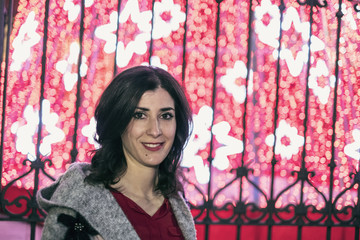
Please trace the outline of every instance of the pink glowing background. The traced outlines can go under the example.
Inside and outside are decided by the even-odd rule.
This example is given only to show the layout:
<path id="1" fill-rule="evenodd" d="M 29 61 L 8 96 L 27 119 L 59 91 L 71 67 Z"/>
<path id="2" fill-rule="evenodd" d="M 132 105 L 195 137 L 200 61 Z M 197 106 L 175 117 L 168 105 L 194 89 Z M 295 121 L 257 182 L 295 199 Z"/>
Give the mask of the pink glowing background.
<path id="1" fill-rule="evenodd" d="M 213 90 L 217 4 L 215 0 L 190 0 L 186 17 L 185 0 L 156 0 L 152 14 L 152 0 L 134 0 L 122 1 L 120 17 L 117 12 L 117 1 L 85 0 L 84 36 L 82 62 L 80 69 L 81 81 L 77 138 L 78 162 L 89 162 L 88 151 L 96 147 L 93 139 L 95 128 L 93 115 L 97 100 L 113 76 L 115 63 L 118 72 L 134 65 L 149 64 L 149 51 L 151 36 L 151 19 L 154 12 L 153 49 L 151 64 L 168 70 L 185 87 L 194 115 L 194 133 L 183 155 L 182 166 L 191 184 L 185 184 L 186 195 L 194 206 L 203 204 L 204 198 L 212 197 L 237 175 L 231 169 L 239 167 L 242 161 L 255 171 L 248 176 L 266 195 L 270 195 L 271 162 L 273 155 L 274 131 L 276 136 L 275 195 L 297 179 L 290 172 L 300 169 L 303 149 L 306 151 L 305 164 L 308 170 L 316 173 L 311 179 L 312 185 L 305 183 L 304 193 L 307 202 L 323 209 L 325 202 L 313 185 L 328 198 L 330 184 L 334 185 L 334 196 L 353 182 L 349 175 L 358 171 L 360 156 L 360 55 L 356 54 L 360 45 L 360 16 L 353 8 L 352 2 L 344 1 L 340 45 L 340 51 L 335 148 L 335 163 L 334 182 L 330 183 L 330 171 L 329 164 L 331 159 L 334 92 L 336 80 L 335 69 L 337 20 L 335 14 L 338 10 L 337 1 L 329 1 L 326 8 L 315 8 L 308 83 L 307 76 L 310 7 L 300 5 L 295 1 L 286 1 L 282 25 L 281 53 L 278 57 L 280 16 L 279 1 L 253 1 L 254 16 L 252 38 L 251 68 L 247 69 L 249 1 L 226 0 L 221 3 L 218 60 L 216 71 L 216 86 L 215 107 L 212 109 Z M 29 165 L 22 165 L 24 159 L 35 160 L 38 125 L 39 120 L 41 61 L 44 30 L 44 1 L 22 0 L 19 4 L 11 35 L 9 64 L 2 63 L 2 74 L 8 68 L 8 82 L 5 112 L 4 153 L 1 185 L 5 186 L 11 181 L 29 170 Z M 43 128 L 40 150 L 41 156 L 52 160 L 53 166 L 46 165 L 45 171 L 55 178 L 64 172 L 71 163 L 72 139 L 74 132 L 79 46 L 80 0 L 59 0 L 50 2 L 43 109 Z M 214 204 L 219 206 L 239 200 L 239 181 L 237 180 L 215 196 Z M 243 198 L 250 202 L 256 202 L 262 207 L 266 207 L 266 198 L 244 178 Z M 300 184 L 297 184 L 278 199 L 276 207 L 299 201 Z M 356 191 L 348 191 L 337 203 L 337 209 L 358 202 Z M 14 183 L 17 188 L 33 189 L 34 175 L 30 174 Z M 304 138 L 305 98 L 306 83 L 309 88 L 308 130 Z M 280 56 L 279 107 L 274 111 L 276 97 L 276 65 Z M 182 82 L 184 26 L 187 17 L 185 78 Z M 211 130 L 214 137 L 213 162 L 209 164 Z M 40 187 L 50 184 L 52 180 L 40 173 Z M 246 112 L 245 142 L 243 138 L 244 127 L 242 122 Z M 117 20 L 119 24 L 118 40 L 116 53 L 116 34 Z M 274 124 L 274 115 L 277 110 L 278 122 Z M 211 193 L 206 191 L 211 183 Z M 0 76 L 3 87 L 4 76 Z"/>

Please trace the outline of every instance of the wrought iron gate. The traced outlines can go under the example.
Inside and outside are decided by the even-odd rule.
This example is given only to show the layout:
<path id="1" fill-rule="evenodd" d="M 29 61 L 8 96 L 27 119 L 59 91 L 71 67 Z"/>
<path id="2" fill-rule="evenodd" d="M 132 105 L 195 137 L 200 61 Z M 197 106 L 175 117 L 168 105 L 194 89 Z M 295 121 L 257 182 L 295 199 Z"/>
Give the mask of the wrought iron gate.
<path id="1" fill-rule="evenodd" d="M 176 75 L 187 91 L 197 117 L 206 112 L 204 116 L 210 120 L 205 127 L 209 138 L 204 147 L 195 148 L 204 161 L 200 170 L 184 155 L 184 172 L 190 180 L 185 183 L 196 224 L 203 227 L 204 239 L 210 239 L 212 225 L 233 225 L 236 239 L 243 239 L 242 230 L 247 224 L 267 227 L 267 239 L 272 239 L 276 226 L 296 226 L 298 239 L 302 239 L 304 226 L 326 227 L 326 239 L 331 239 L 333 227 L 348 227 L 354 230 L 354 238 L 359 239 L 360 216 L 359 191 L 360 176 L 359 170 L 360 128 L 360 76 L 359 67 L 360 28 L 360 6 L 358 1 L 285 0 L 213 1 L 154 1 L 109 1 L 116 13 L 114 18 L 119 19 L 122 13 L 130 9 L 130 5 L 149 9 L 151 28 L 144 53 L 134 50 L 133 54 L 141 55 L 148 63 L 156 64 L 154 56 L 168 58 L 161 50 L 166 49 L 177 54 L 177 60 L 168 60 L 169 71 Z M 55 179 L 65 168 L 66 164 L 77 161 L 85 161 L 82 145 L 85 137 L 79 135 L 82 121 L 86 118 L 84 103 L 92 93 L 88 88 L 92 75 L 103 66 L 89 64 L 86 78 L 83 74 L 84 56 L 95 41 L 107 40 L 95 32 L 101 28 L 90 27 L 92 21 L 97 21 L 103 17 L 111 22 L 111 11 L 94 13 L 93 19 L 86 19 L 102 1 L 54 1 L 48 0 L 38 3 L 39 9 L 34 10 L 42 18 L 42 36 L 24 35 L 24 38 L 39 38 L 37 46 L 42 55 L 31 63 L 15 59 L 15 37 L 21 33 L 16 13 L 21 12 L 31 1 L 0 0 L 0 28 L 1 96 L 1 175 L 1 221 L 21 221 L 31 224 L 31 239 L 35 239 L 35 226 L 44 220 L 46 214 L 38 208 L 35 197 L 39 187 Z M 46 121 L 44 113 L 55 100 L 57 92 L 51 94 L 46 92 L 53 83 L 48 79 L 61 76 L 49 72 L 49 68 L 56 68 L 48 53 L 55 50 L 53 25 L 64 23 L 51 14 L 59 14 L 58 4 L 69 13 L 78 9 L 76 27 L 78 47 L 76 54 L 76 81 L 67 94 L 73 99 L 65 104 L 74 104 L 68 120 L 71 124 L 66 143 L 67 155 L 43 155 L 41 147 L 44 142 Z M 20 139 L 21 116 L 10 118 L 14 106 L 20 97 L 35 102 L 33 112 L 37 114 L 37 123 L 33 137 L 35 149 L 33 155 L 18 150 L 17 156 L 10 154 L 18 145 L 8 139 Z M 173 9 L 178 8 L 179 25 L 176 34 L 164 36 L 157 32 L 156 3 L 172 4 Z M 116 24 L 113 55 L 105 56 L 113 71 L 105 77 L 107 81 L 124 67 L 140 63 L 133 60 L 123 63 L 124 58 L 119 58 L 120 40 L 126 34 L 125 23 L 118 20 Z M 36 88 L 38 100 L 13 95 L 13 90 L 20 81 Z M 217 157 L 222 146 L 237 146 L 225 156 L 229 161 L 225 167 Z M 221 132 L 227 132 L 226 115 L 237 116 L 232 126 L 233 131 L 221 140 Z M 169 10 L 162 12 L 163 21 L 168 23 L 176 14 Z M 289 58 L 296 47 L 288 47 L 292 43 L 303 42 L 295 58 Z M 326 61 L 327 70 L 332 66 L 333 74 L 316 73 Z M 297 119 L 297 130 L 287 122 L 286 118 Z M 236 99 L 222 102 L 225 92 Z M 58 158 L 63 158 L 61 164 L 50 171 Z M 33 12 L 26 12 L 26 16 L 35 23 Z M 301 29 L 298 40 L 295 34 L 283 34 Z M 31 71 L 37 71 L 39 78 L 31 78 Z M 324 40 L 329 36 L 333 39 L 334 45 L 326 46 L 331 40 Z M 264 134 L 263 129 L 270 129 L 273 134 Z M 196 132 L 192 140 L 199 139 L 200 133 Z M 242 29 L 242 34 L 236 35 L 237 29 Z M 294 131 L 295 137 L 291 139 L 289 133 Z M 206 24 L 208 32 L 201 28 Z M 58 72 L 64 75 L 59 65 Z M 291 18 L 292 14 L 301 18 Z M 301 86 L 296 92 L 291 90 Z M 271 57 L 272 65 L 267 63 Z M 195 74 L 200 68 L 203 72 Z M 233 83 L 227 82 L 232 77 Z M 205 73 L 211 76 L 200 76 Z M 351 43 L 345 44 L 350 39 Z"/>

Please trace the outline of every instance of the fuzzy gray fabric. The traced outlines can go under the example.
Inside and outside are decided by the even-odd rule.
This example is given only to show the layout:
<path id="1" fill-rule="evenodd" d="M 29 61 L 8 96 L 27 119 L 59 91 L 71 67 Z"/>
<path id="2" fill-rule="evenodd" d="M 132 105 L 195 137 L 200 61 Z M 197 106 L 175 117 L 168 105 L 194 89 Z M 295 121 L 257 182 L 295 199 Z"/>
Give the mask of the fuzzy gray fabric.
<path id="1" fill-rule="evenodd" d="M 109 190 L 102 185 L 91 185 L 84 182 L 84 178 L 89 172 L 90 164 L 84 163 L 74 163 L 69 168 L 64 175 L 48 187 L 41 189 L 36 196 L 40 207 L 48 213 L 45 223 L 42 235 L 42 240 L 50 240 L 63 239 L 66 231 L 67 227 L 57 221 L 58 215 L 64 213 L 68 215 L 75 216 L 77 212 L 84 217 L 87 221 L 99 234 L 104 240 L 125 240 L 129 239 L 134 240 L 139 238 L 136 232 L 122 210 Z M 196 239 L 196 233 L 193 219 L 189 209 L 184 200 L 180 195 L 169 198 L 170 204 L 179 226 L 186 240 L 192 240 Z"/>

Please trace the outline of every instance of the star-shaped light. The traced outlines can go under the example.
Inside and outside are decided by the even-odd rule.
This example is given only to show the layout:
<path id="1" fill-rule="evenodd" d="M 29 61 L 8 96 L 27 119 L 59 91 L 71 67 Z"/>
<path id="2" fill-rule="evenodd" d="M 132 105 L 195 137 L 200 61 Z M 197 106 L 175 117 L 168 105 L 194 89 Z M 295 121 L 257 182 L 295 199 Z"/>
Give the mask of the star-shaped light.
<path id="1" fill-rule="evenodd" d="M 299 135 L 298 136 L 298 131 L 296 127 L 293 127 L 284 120 L 281 120 L 278 127 L 275 132 L 276 136 L 275 154 L 280 154 L 281 158 L 287 159 L 291 159 L 292 156 L 298 154 L 299 150 L 300 147 L 304 145 L 304 137 Z M 268 146 L 273 146 L 274 142 L 274 136 L 275 135 L 271 134 L 266 137 L 265 142 Z"/>
<path id="2" fill-rule="evenodd" d="M 63 79 L 66 92 L 67 91 L 71 91 L 76 83 L 78 79 L 78 75 L 77 72 L 72 72 L 73 65 L 79 64 L 78 63 L 78 59 L 80 50 L 79 45 L 78 43 L 74 42 L 70 45 L 70 50 L 68 58 L 66 60 L 62 60 L 56 63 L 56 70 L 63 74 Z M 86 63 L 87 60 L 85 56 L 82 56 L 82 62 L 80 68 L 80 76 L 83 77 L 85 76 L 88 70 L 88 67 Z"/>
<path id="3" fill-rule="evenodd" d="M 284 20 L 282 26 L 283 31 L 288 31 L 293 23 L 295 31 L 299 33 L 301 36 L 303 43 L 301 50 L 296 53 L 294 58 L 291 49 L 286 48 L 286 46 L 283 42 L 280 53 L 280 58 L 285 60 L 287 64 L 290 74 L 295 77 L 299 76 L 303 69 L 303 67 L 308 61 L 308 50 L 309 32 L 310 26 L 309 22 L 301 22 L 298 12 L 294 7 L 289 7 L 284 15 Z M 325 49 L 325 45 L 323 41 L 313 35 L 311 38 L 311 45 L 310 47 L 312 52 L 320 51 Z M 277 49 L 274 49 L 273 54 L 274 58 L 278 58 L 278 53 Z"/>
<path id="4" fill-rule="evenodd" d="M 150 34 L 151 30 L 151 20 L 152 14 L 150 10 L 146 11 L 140 12 L 138 0 L 129 0 L 126 4 L 119 17 L 117 12 L 112 12 L 110 16 L 110 23 L 97 27 L 95 31 L 95 36 L 102 40 L 106 41 L 104 48 L 104 53 L 114 53 L 116 46 L 116 37 L 115 32 L 117 28 L 117 20 L 121 24 L 126 23 L 130 18 L 133 23 L 135 23 L 140 31 L 134 38 L 134 39 L 125 46 L 125 43 L 119 40 L 116 55 L 116 62 L 118 67 L 123 67 L 127 66 L 134 54 L 142 55 L 146 53 L 147 49 L 147 43 L 151 38 Z"/>
<path id="5" fill-rule="evenodd" d="M 244 103 L 246 96 L 246 89 L 245 85 L 239 85 L 235 82 L 238 78 L 242 78 L 245 79 L 247 75 L 247 69 L 245 63 L 241 61 L 236 61 L 233 68 L 228 69 L 226 70 L 226 74 L 220 78 L 220 82 L 224 87 L 226 92 L 232 95 L 233 96 L 235 101 L 239 103 Z M 251 95 L 253 92 L 253 75 L 251 70 L 248 85 L 248 95 Z"/>
<path id="6" fill-rule="evenodd" d="M 231 128 L 230 124 L 225 121 L 221 121 L 223 122 L 218 123 L 213 126 L 212 131 L 216 138 L 216 139 L 222 146 L 217 148 L 215 152 L 215 156 L 213 162 L 213 166 L 220 170 L 224 170 L 228 168 L 230 164 L 229 161 L 228 156 L 230 155 L 237 154 L 243 152 L 243 142 L 229 135 Z"/>
<path id="7" fill-rule="evenodd" d="M 181 166 L 189 168 L 194 167 L 195 174 L 197 181 L 201 184 L 205 184 L 209 182 L 210 174 L 208 163 L 204 163 L 203 159 L 197 153 L 201 150 L 205 149 L 211 138 L 210 128 L 212 123 L 212 117 L 213 111 L 211 107 L 204 105 L 206 106 L 201 107 L 197 115 L 195 113 L 193 116 L 193 130 L 186 147 L 183 152 L 183 156 Z"/>
<path id="8" fill-rule="evenodd" d="M 351 143 L 346 145 L 344 148 L 344 153 L 348 156 L 354 159 L 359 160 L 360 160 L 360 130 L 358 129 L 354 129 L 352 132 L 352 134 L 354 142 Z"/>
<path id="9" fill-rule="evenodd" d="M 12 44 L 14 50 L 12 56 L 12 62 L 10 66 L 10 71 L 19 71 L 21 68 L 23 63 L 29 59 L 31 55 L 31 48 L 39 42 L 41 38 L 39 34 L 36 32 L 39 22 L 35 20 L 35 11 L 31 11 L 25 21 L 20 28 L 18 34 L 15 38 Z"/>
<path id="10" fill-rule="evenodd" d="M 155 2 L 154 7 L 154 23 L 153 36 L 152 34 L 153 39 L 158 39 L 167 37 L 174 31 L 178 30 L 180 26 L 180 23 L 184 22 L 186 17 L 185 13 L 181 11 L 181 6 L 178 4 L 174 4 L 173 0 L 164 0 L 160 2 Z"/>
<path id="11" fill-rule="evenodd" d="M 194 166 L 195 175 L 198 182 L 202 184 L 208 183 L 210 175 L 208 163 L 204 164 L 204 160 L 198 154 L 199 150 L 204 150 L 207 146 L 211 139 L 211 130 L 217 141 L 221 146 L 215 150 L 215 156 L 213 160 L 213 166 L 220 170 L 224 170 L 228 168 L 230 164 L 227 156 L 243 152 L 243 142 L 229 135 L 231 128 L 229 123 L 225 121 L 220 122 L 211 127 L 213 115 L 213 111 L 211 107 L 204 105 L 206 106 L 201 107 L 197 115 L 193 115 L 193 131 L 188 143 L 183 153 L 183 158 L 181 164 L 181 166 L 189 168 Z"/>
<path id="12" fill-rule="evenodd" d="M 12 124 L 11 128 L 11 132 L 16 135 L 16 150 L 22 154 L 26 154 L 28 159 L 33 161 L 36 160 L 36 151 L 34 141 L 34 136 L 38 130 L 39 118 L 39 114 L 38 110 L 34 110 L 32 106 L 28 105 L 25 109 L 23 115 L 27 124 L 20 126 L 22 124 L 18 121 Z M 65 137 L 64 133 L 61 128 L 56 127 L 57 122 L 58 124 L 59 116 L 55 113 L 51 113 L 50 108 L 50 102 L 47 100 L 43 100 L 42 105 L 43 109 L 42 116 L 42 122 L 48 134 L 44 137 L 39 149 L 41 154 L 44 156 L 51 155 L 51 145 L 58 142 L 62 141 Z"/>

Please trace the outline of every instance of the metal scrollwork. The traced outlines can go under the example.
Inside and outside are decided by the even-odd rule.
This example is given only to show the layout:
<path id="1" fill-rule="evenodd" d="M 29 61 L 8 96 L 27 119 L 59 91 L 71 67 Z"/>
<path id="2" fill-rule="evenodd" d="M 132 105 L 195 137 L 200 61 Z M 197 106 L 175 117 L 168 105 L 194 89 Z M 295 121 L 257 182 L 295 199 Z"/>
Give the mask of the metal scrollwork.
<path id="1" fill-rule="evenodd" d="M 307 5 L 313 7 L 321 7 L 319 8 L 327 7 L 328 4 L 327 1 L 323 0 L 324 1 L 320 0 L 308 0 L 300 1 L 302 0 L 297 0 L 297 2 L 301 5 Z"/>
<path id="2" fill-rule="evenodd" d="M 35 188 L 32 192 L 26 189 L 26 195 L 21 195 L 10 201 L 6 199 L 6 195 L 11 187 L 19 180 L 24 178 L 30 174 L 30 173 L 34 172 L 34 183 L 37 184 L 39 179 L 39 171 L 46 175 L 49 179 L 56 180 L 47 173 L 44 169 L 46 162 L 49 166 L 53 165 L 50 159 L 44 159 L 46 160 L 39 159 L 32 161 L 28 159 L 25 159 L 22 164 L 25 166 L 30 162 L 30 169 L 26 172 L 11 181 L 3 188 L 1 192 L 2 204 L 2 210 L 9 216 L 15 218 L 21 218 L 26 217 L 34 219 L 37 221 L 43 220 L 46 215 L 40 208 L 39 210 L 36 200 L 35 192 L 39 186 L 35 186 Z"/>
<path id="3" fill-rule="evenodd" d="M 360 1 L 358 0 L 347 0 L 350 2 L 354 3 L 354 7 L 353 5 L 355 11 L 358 12 L 360 12 Z"/>

